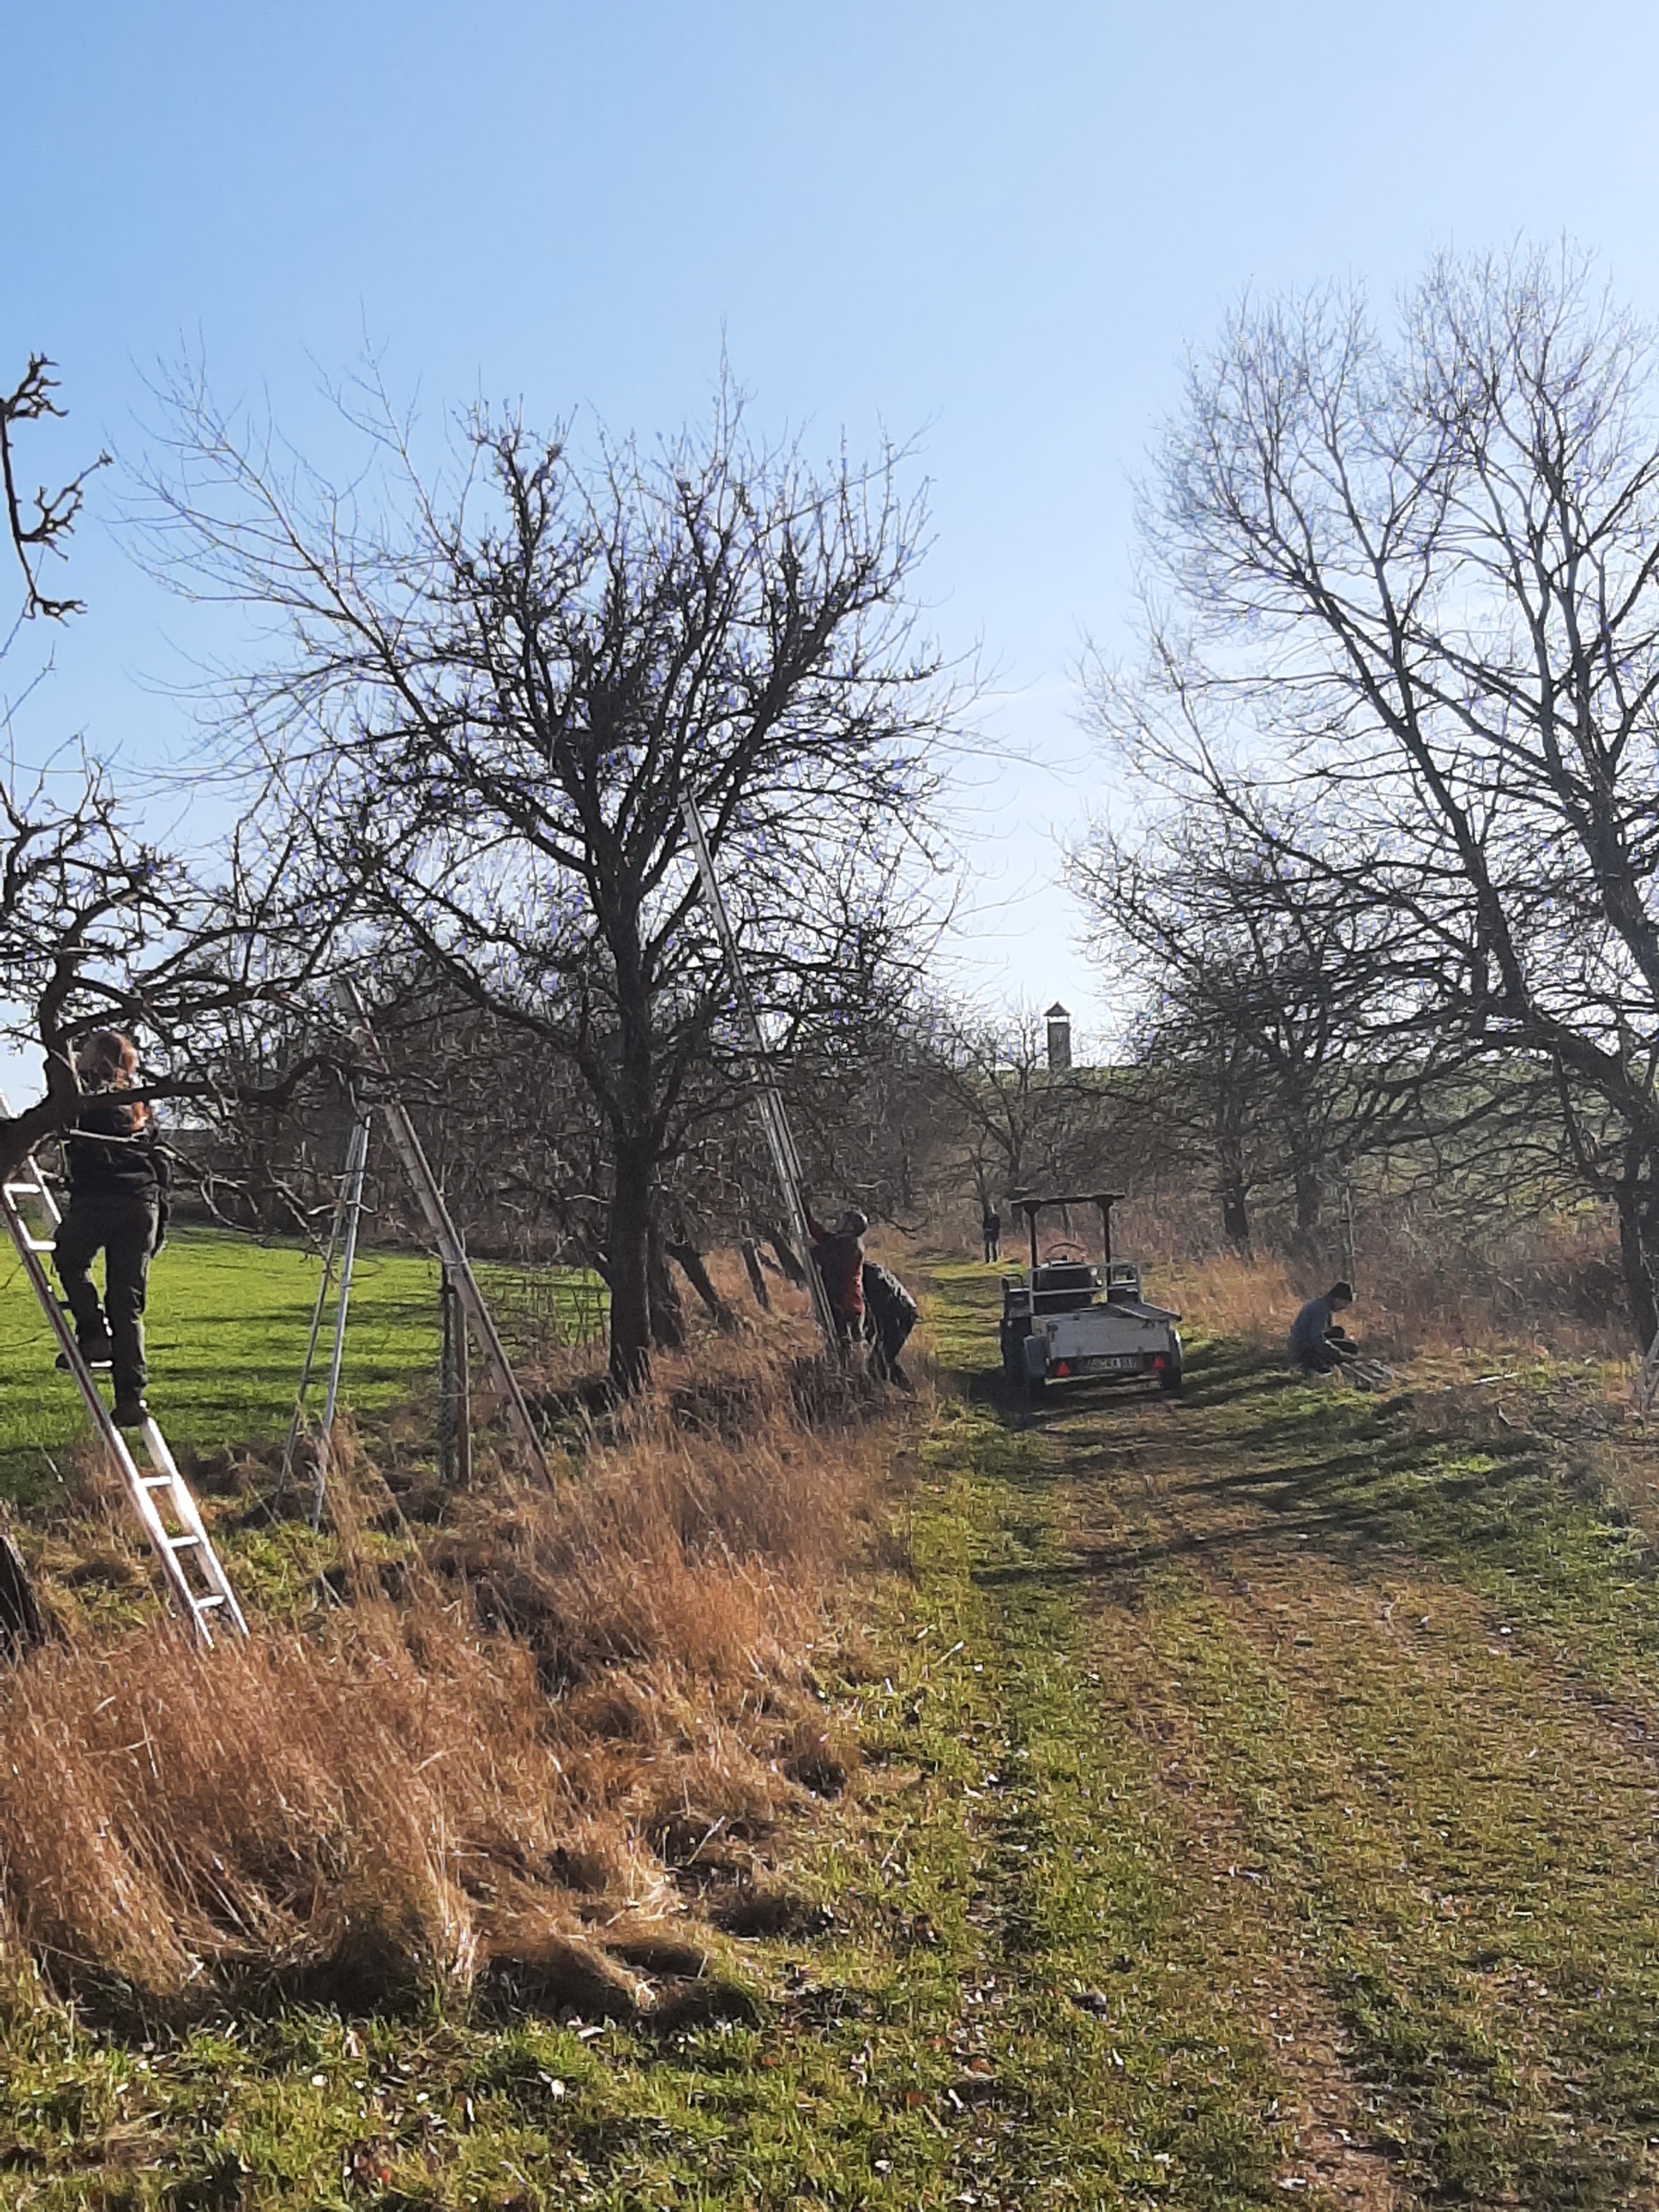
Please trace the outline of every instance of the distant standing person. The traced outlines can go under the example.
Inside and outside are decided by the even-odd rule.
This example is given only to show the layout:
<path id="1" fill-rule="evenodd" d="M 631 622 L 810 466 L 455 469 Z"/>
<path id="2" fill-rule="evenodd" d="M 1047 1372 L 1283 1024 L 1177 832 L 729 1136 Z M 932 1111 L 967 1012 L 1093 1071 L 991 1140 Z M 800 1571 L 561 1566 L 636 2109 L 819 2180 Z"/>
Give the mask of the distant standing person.
<path id="1" fill-rule="evenodd" d="M 122 1427 L 140 1427 L 149 1416 L 143 1395 L 147 1380 L 143 1325 L 149 1262 L 164 1240 L 168 1206 L 168 1165 L 160 1149 L 154 1116 L 145 1102 L 123 1100 L 119 1093 L 133 1086 L 137 1052 L 130 1039 L 114 1030 L 99 1030 L 88 1037 L 77 1057 L 76 1072 L 87 1095 L 64 1142 L 70 1199 L 55 1236 L 54 1262 L 75 1323 L 78 1348 L 89 1364 L 112 1366 L 115 1421 Z M 101 1249 L 105 1256 L 105 1287 L 102 1305 L 92 1278 L 92 1262 Z"/>
<path id="2" fill-rule="evenodd" d="M 983 1211 L 982 1224 L 985 1263 L 991 1264 L 1000 1261 L 1000 1240 L 1002 1224 L 1000 1213 L 995 1207 L 987 1207 Z"/>
<path id="3" fill-rule="evenodd" d="M 844 1351 L 859 1341 L 862 1336 L 864 1315 L 862 1278 L 864 1257 L 861 1238 L 868 1227 L 868 1217 L 855 1208 L 845 1209 L 836 1230 L 827 1229 L 814 1217 L 803 1191 L 802 1204 L 809 1233 L 812 1240 L 811 1256 L 822 1276 L 839 1341 Z"/>
<path id="4" fill-rule="evenodd" d="M 1344 1329 L 1336 1323 L 1335 1315 L 1352 1305 L 1355 1294 L 1351 1283 L 1339 1280 L 1324 1294 L 1308 1300 L 1300 1310 L 1291 1329 L 1289 1344 L 1292 1358 L 1303 1373 L 1328 1373 L 1352 1360 L 1357 1354 Z"/>

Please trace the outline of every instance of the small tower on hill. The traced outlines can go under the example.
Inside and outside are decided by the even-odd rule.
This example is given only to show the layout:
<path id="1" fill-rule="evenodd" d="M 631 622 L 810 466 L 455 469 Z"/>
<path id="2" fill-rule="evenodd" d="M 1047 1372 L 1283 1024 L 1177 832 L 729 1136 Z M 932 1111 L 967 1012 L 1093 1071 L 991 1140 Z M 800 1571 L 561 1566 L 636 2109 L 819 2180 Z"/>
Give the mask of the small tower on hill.
<path id="1" fill-rule="evenodd" d="M 1073 1062 L 1070 1011 L 1057 1001 L 1046 1013 L 1047 1061 L 1050 1072 L 1059 1072 L 1070 1070 Z"/>

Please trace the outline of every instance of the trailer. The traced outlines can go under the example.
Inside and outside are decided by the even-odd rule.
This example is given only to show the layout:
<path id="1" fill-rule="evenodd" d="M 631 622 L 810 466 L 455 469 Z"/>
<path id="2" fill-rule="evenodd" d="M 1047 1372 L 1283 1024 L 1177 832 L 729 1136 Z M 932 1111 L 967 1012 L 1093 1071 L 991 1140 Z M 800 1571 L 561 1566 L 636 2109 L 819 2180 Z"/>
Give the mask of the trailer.
<path id="1" fill-rule="evenodd" d="M 1022 1274 L 1004 1277 L 1000 1340 L 1004 1372 L 1010 1385 L 1039 1402 L 1052 1384 L 1084 1379 L 1117 1385 L 1151 1383 L 1172 1395 L 1182 1389 L 1183 1363 L 1178 1312 L 1153 1304 L 1144 1297 L 1140 1266 L 1113 1256 L 1110 1213 L 1122 1192 L 1014 1197 L 1011 1208 L 1027 1219 L 1029 1264 Z M 1100 1217 L 1102 1256 L 1098 1264 L 1083 1256 L 1077 1248 L 1040 1258 L 1038 1219 L 1044 1211 L 1094 1208 Z"/>

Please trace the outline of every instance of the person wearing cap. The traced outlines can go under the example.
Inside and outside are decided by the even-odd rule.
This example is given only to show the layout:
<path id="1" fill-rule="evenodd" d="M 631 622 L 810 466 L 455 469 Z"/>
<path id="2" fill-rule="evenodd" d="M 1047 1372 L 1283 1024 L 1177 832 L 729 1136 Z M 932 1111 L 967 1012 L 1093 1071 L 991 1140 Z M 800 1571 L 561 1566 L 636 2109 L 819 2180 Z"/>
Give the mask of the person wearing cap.
<path id="1" fill-rule="evenodd" d="M 1327 1293 L 1307 1301 L 1298 1313 L 1290 1332 L 1289 1348 L 1294 1363 L 1306 1374 L 1329 1373 L 1355 1358 L 1356 1351 L 1343 1328 L 1336 1324 L 1335 1314 L 1353 1304 L 1355 1294 L 1352 1285 L 1344 1280 L 1337 1281 Z"/>
<path id="2" fill-rule="evenodd" d="M 857 1343 L 862 1336 L 864 1315 L 862 1274 L 864 1255 L 861 1240 L 868 1227 L 868 1217 L 854 1207 L 843 1211 L 837 1229 L 828 1229 L 817 1220 L 802 1192 L 803 1208 L 811 1243 L 811 1255 L 823 1281 L 839 1340 L 844 1348 Z"/>

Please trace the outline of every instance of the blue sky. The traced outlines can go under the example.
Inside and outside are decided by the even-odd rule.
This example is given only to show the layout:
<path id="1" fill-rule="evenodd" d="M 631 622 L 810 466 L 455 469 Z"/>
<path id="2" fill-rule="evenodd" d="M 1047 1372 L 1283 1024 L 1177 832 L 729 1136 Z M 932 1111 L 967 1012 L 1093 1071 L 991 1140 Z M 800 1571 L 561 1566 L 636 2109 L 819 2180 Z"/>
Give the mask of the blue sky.
<path id="1" fill-rule="evenodd" d="M 217 393 L 259 404 L 325 469 L 345 452 L 316 385 L 374 346 L 394 391 L 418 397 L 430 424 L 481 392 L 546 422 L 576 410 L 647 435 L 703 410 L 724 346 L 764 424 L 804 426 L 810 444 L 915 437 L 937 531 L 925 587 L 948 648 L 982 646 L 1001 677 L 986 727 L 1027 758 L 960 790 L 969 897 L 949 979 L 991 999 L 1065 995 L 1088 1020 L 1098 1013 L 1052 842 L 1105 795 L 1075 717 L 1073 673 L 1084 631 L 1127 649 L 1132 601 L 1131 481 L 1179 385 L 1184 346 L 1204 342 L 1238 292 L 1359 276 L 1382 306 L 1438 245 L 1476 248 L 1565 232 L 1597 250 L 1622 296 L 1659 317 L 1654 96 L 1659 14 L 1639 4 L 1296 5 L 866 4 L 538 5 L 289 0 L 265 9 L 65 2 L 2 18 L 8 213 L 0 237 L 1 374 L 37 346 L 59 361 L 72 420 L 28 456 L 45 476 L 106 442 L 137 459 L 156 365 L 200 350 Z M 139 763 L 182 757 L 191 733 L 174 683 L 211 632 L 134 566 L 111 524 L 119 485 L 103 477 L 73 556 L 73 586 L 91 602 L 17 725 L 29 753 L 73 729 Z M 21 647 L 0 679 L 16 691 Z"/>

